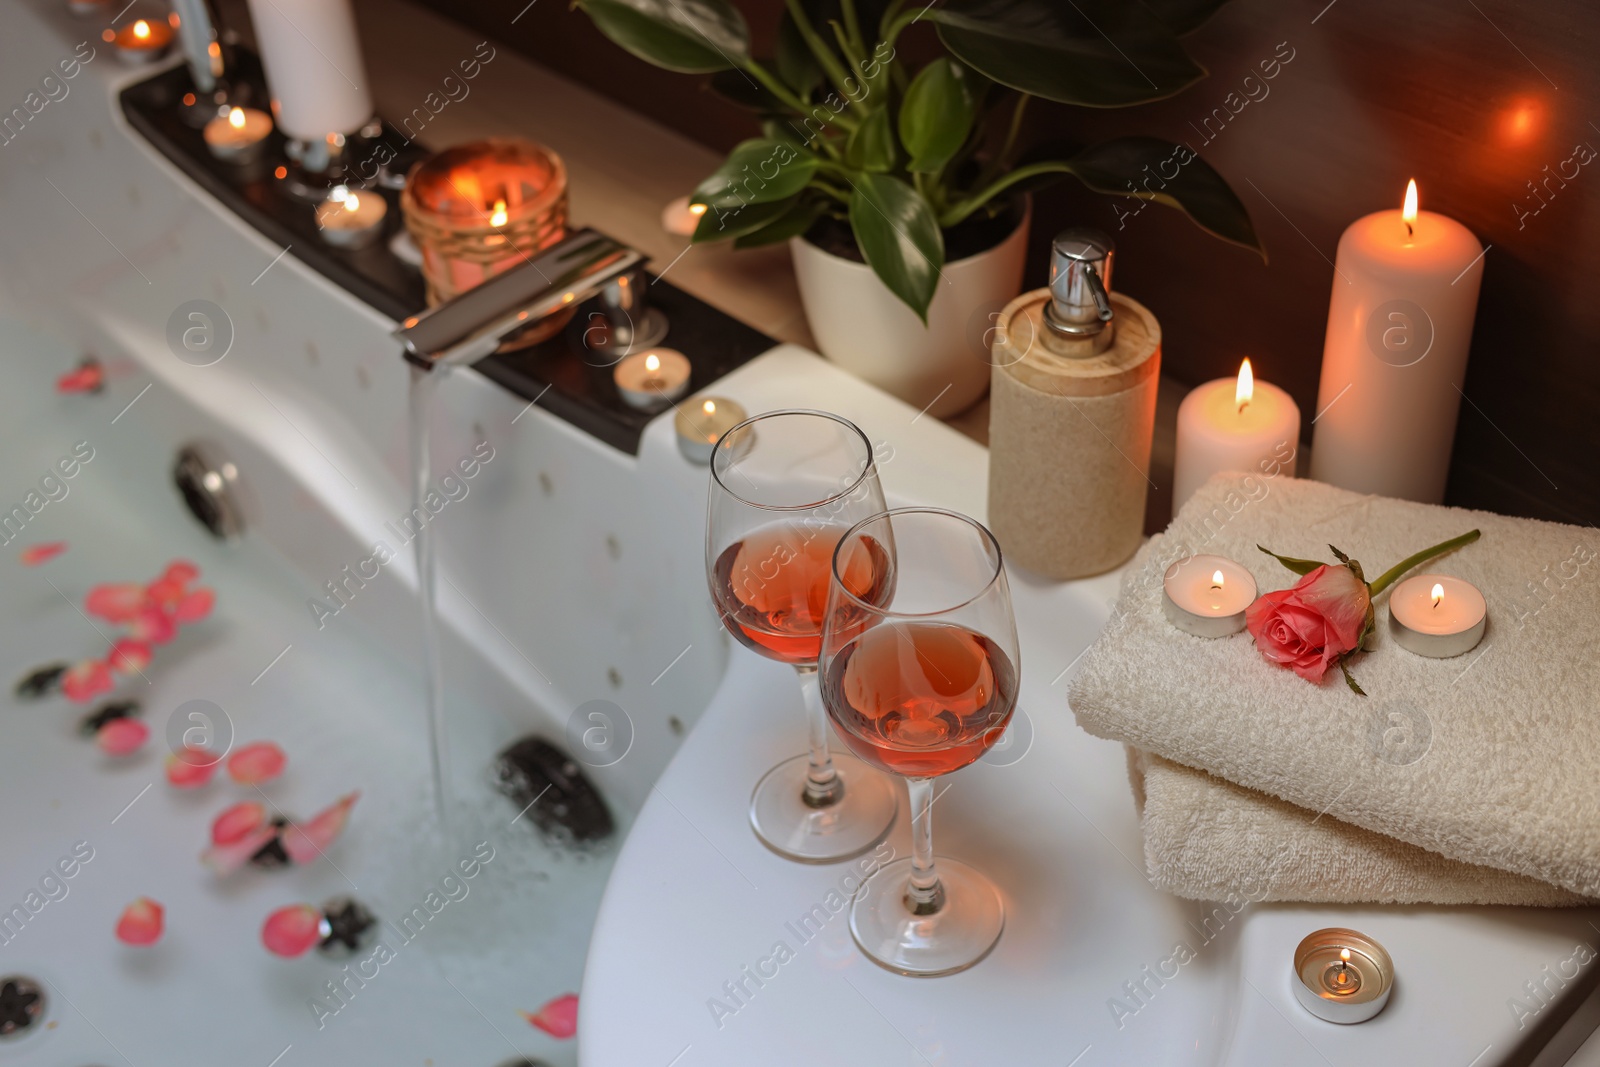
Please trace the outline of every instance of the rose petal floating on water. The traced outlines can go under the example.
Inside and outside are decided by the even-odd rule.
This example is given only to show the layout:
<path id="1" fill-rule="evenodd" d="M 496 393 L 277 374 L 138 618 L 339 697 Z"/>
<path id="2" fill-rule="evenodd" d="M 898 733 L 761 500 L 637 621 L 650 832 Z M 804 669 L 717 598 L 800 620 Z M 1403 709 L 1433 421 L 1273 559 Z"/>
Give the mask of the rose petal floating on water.
<path id="1" fill-rule="evenodd" d="M 160 904 L 146 897 L 140 897 L 126 907 L 120 917 L 115 929 L 116 937 L 128 945 L 148 946 L 160 939 L 164 929 L 164 909 Z"/>
<path id="2" fill-rule="evenodd" d="M 130 718 L 117 718 L 105 724 L 96 734 L 96 741 L 100 748 L 108 754 L 117 757 L 127 756 L 138 750 L 148 738 L 149 729 L 141 720 Z"/>
<path id="3" fill-rule="evenodd" d="M 107 662 L 111 669 L 119 673 L 126 674 L 141 673 L 150 663 L 152 656 L 151 648 L 146 643 L 128 638 L 122 638 L 113 643 L 107 657 Z"/>
<path id="4" fill-rule="evenodd" d="M 85 598 L 85 609 L 88 614 L 97 616 L 111 622 L 126 622 L 133 619 L 147 608 L 147 594 L 144 586 L 134 582 L 102 583 L 91 588 Z"/>
<path id="5" fill-rule="evenodd" d="M 163 579 L 185 584 L 197 578 L 200 572 L 198 566 L 187 560 L 176 560 L 169 563 L 162 575 Z"/>
<path id="6" fill-rule="evenodd" d="M 268 818 L 264 805 L 254 802 L 241 802 L 230 807 L 221 813 L 212 823 L 212 842 L 216 845 L 227 845 L 237 842 L 268 824 Z"/>
<path id="7" fill-rule="evenodd" d="M 215 597 L 214 590 L 203 587 L 184 594 L 178 601 L 173 612 L 173 618 L 179 624 L 189 624 L 205 618 L 211 612 Z"/>
<path id="8" fill-rule="evenodd" d="M 185 789 L 199 788 L 209 783 L 221 762 L 221 758 L 207 749 L 197 746 L 186 746 L 181 750 L 166 757 L 165 768 L 167 780 L 174 788 Z"/>
<path id="9" fill-rule="evenodd" d="M 565 994 L 548 1002 L 535 1013 L 519 1012 L 530 1024 L 559 1039 L 569 1039 L 576 1033 L 577 1021 L 578 997 L 573 994 Z"/>
<path id="10" fill-rule="evenodd" d="M 127 621 L 129 637 L 152 644 L 163 644 L 173 639 L 177 633 L 177 627 L 171 615 L 157 607 L 147 607 Z"/>
<path id="11" fill-rule="evenodd" d="M 281 908 L 269 914 L 262 928 L 261 939 L 266 948 L 276 955 L 291 958 L 301 956 L 322 941 L 324 917 L 320 910 L 306 903 Z"/>
<path id="12" fill-rule="evenodd" d="M 109 665 L 103 661 L 87 659 L 70 666 L 60 677 L 60 686 L 64 695 L 76 702 L 87 702 L 100 693 L 107 692 L 114 688 L 114 682 Z"/>
<path id="13" fill-rule="evenodd" d="M 359 797 L 359 792 L 351 792 L 307 822 L 292 825 L 282 834 L 282 845 L 289 856 L 296 864 L 307 864 L 316 860 L 337 838 L 344 828 L 351 808 Z"/>
<path id="14" fill-rule="evenodd" d="M 40 565 L 56 557 L 66 550 L 67 546 L 66 542 L 51 542 L 31 545 L 19 552 L 19 558 L 22 565 L 31 567 Z"/>
<path id="15" fill-rule="evenodd" d="M 144 588 L 149 602 L 167 611 L 171 611 L 186 593 L 186 583 L 161 577 Z"/>
<path id="16" fill-rule="evenodd" d="M 97 360 L 86 359 L 76 368 L 58 377 L 56 384 L 57 391 L 64 394 L 95 392 L 102 388 L 104 381 L 104 369 Z"/>
<path id="17" fill-rule="evenodd" d="M 281 774 L 286 764 L 286 755 L 275 743 L 263 741 L 243 746 L 237 750 L 228 758 L 227 767 L 230 777 L 239 784 L 254 785 L 269 781 Z"/>
<path id="18" fill-rule="evenodd" d="M 269 823 L 226 845 L 214 845 L 201 853 L 201 861 L 219 875 L 228 875 L 242 867 L 258 852 L 278 836 L 278 828 Z"/>

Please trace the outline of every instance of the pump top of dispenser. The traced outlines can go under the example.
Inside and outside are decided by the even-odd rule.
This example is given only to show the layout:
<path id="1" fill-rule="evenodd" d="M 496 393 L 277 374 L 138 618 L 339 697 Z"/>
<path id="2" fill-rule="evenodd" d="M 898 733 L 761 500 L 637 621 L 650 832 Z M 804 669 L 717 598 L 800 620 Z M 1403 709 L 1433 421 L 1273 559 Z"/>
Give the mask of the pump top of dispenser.
<path id="1" fill-rule="evenodd" d="M 1108 234 L 1090 228 L 1075 228 L 1062 231 L 1052 241 L 1049 287 L 1050 300 L 1043 313 L 1043 320 L 1054 333 L 1063 338 L 1089 342 L 1087 355 L 1102 352 L 1113 343 L 1115 329 L 1114 312 L 1110 299 L 1112 270 L 1115 246 Z"/>

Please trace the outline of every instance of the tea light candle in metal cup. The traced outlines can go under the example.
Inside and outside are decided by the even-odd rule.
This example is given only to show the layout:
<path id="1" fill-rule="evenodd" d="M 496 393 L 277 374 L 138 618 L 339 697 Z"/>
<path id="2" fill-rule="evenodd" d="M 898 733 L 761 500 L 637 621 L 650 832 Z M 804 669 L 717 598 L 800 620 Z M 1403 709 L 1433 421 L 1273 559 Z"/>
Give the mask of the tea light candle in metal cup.
<path id="1" fill-rule="evenodd" d="M 1343 1024 L 1361 1023 L 1382 1012 L 1392 991 L 1395 977 L 1392 959 L 1382 946 L 1367 936 L 1348 928 L 1326 928 L 1314 932 L 1301 941 L 1294 954 L 1294 992 L 1299 1003 L 1310 1013 L 1326 1021 Z"/>
<path id="2" fill-rule="evenodd" d="M 1425 574 L 1405 579 L 1392 589 L 1389 604 L 1389 630 L 1397 644 L 1415 654 L 1432 658 L 1446 658 L 1461 655 L 1475 648 L 1485 632 L 1487 619 L 1486 601 L 1481 592 L 1469 582 L 1452 576 Z"/>
<path id="3" fill-rule="evenodd" d="M 663 208 L 661 219 L 662 227 L 668 233 L 681 236 L 690 236 L 694 234 L 707 208 L 704 203 L 691 203 L 688 196 L 675 198 Z"/>
<path id="4" fill-rule="evenodd" d="M 632 407 L 647 411 L 659 409 L 681 398 L 687 392 L 692 368 L 687 357 L 677 350 L 668 348 L 655 348 L 632 354 L 619 362 L 614 371 L 614 382 L 623 401 Z"/>
<path id="5" fill-rule="evenodd" d="M 1164 577 L 1163 607 L 1168 620 L 1179 629 L 1199 637 L 1216 638 L 1235 634 L 1246 626 L 1245 611 L 1256 598 L 1257 588 L 1253 575 L 1239 563 L 1225 557 L 1213 555 L 1195 555 L 1178 560 L 1167 569 Z"/>
<path id="6" fill-rule="evenodd" d="M 208 149 L 216 159 L 235 164 L 245 164 L 259 160 L 273 127 L 271 116 L 257 109 L 244 107 L 228 107 L 223 114 L 209 120 L 203 130 L 203 136 Z"/>
<path id="7" fill-rule="evenodd" d="M 165 55 L 174 40 L 174 31 L 166 21 L 139 19 L 113 30 L 107 29 L 101 37 L 112 45 L 119 60 L 128 66 L 141 66 L 155 61 Z"/>
<path id="8" fill-rule="evenodd" d="M 336 186 L 330 193 L 328 199 L 316 207 L 316 221 L 322 237 L 330 245 L 337 248 L 356 249 L 371 243 L 382 231 L 388 208 L 382 196 L 376 193 L 357 194 L 342 186 Z"/>
<path id="9" fill-rule="evenodd" d="M 734 400 L 717 397 L 701 397 L 683 405 L 678 411 L 674 421 L 679 451 L 692 462 L 701 465 L 709 465 L 718 441 L 723 434 L 748 417 L 745 408 Z"/>

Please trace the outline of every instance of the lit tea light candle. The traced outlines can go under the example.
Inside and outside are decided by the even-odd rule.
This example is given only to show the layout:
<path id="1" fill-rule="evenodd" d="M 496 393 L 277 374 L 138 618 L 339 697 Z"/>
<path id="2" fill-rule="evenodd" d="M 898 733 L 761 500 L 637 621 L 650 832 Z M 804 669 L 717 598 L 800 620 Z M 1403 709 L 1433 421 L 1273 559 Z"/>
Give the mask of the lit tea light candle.
<path id="1" fill-rule="evenodd" d="M 360 248 L 372 242 L 381 232 L 387 212 L 387 206 L 382 196 L 374 193 L 360 195 L 342 186 L 335 186 L 327 199 L 316 207 L 316 221 L 322 237 L 331 246 L 349 249 Z"/>
<path id="2" fill-rule="evenodd" d="M 689 359 L 676 349 L 655 348 L 629 355 L 618 363 L 614 372 L 614 381 L 621 397 L 630 406 L 642 410 L 658 409 L 681 398 L 688 389 L 691 370 Z"/>
<path id="3" fill-rule="evenodd" d="M 1342 928 L 1329 928 L 1313 932 L 1302 940 L 1295 953 L 1294 961 L 1296 998 L 1308 1012 L 1326 1021 L 1345 1024 L 1364 1022 L 1382 1012 L 1394 985 L 1393 963 L 1386 950 L 1375 941 L 1356 931 Z"/>
<path id="4" fill-rule="evenodd" d="M 229 107 L 227 112 L 208 121 L 202 133 L 208 149 L 216 159 L 237 164 L 252 162 L 260 158 L 264 145 L 273 128 L 272 120 L 268 114 L 257 109 L 242 107 Z"/>
<path id="5" fill-rule="evenodd" d="M 676 415 L 674 422 L 679 450 L 690 461 L 699 464 L 709 464 L 717 443 L 724 433 L 748 417 L 745 408 L 734 400 L 715 397 L 704 397 L 683 405 Z"/>
<path id="6" fill-rule="evenodd" d="M 1390 632 L 1397 644 L 1415 654 L 1435 658 L 1447 658 L 1467 653 L 1479 643 L 1486 629 L 1486 601 L 1481 592 L 1468 581 L 1450 576 L 1425 574 L 1405 579 L 1392 589 L 1389 606 Z"/>
<path id="7" fill-rule="evenodd" d="M 662 213 L 661 222 L 663 229 L 669 233 L 682 236 L 691 236 L 697 228 L 707 208 L 703 203 L 690 203 L 689 197 L 683 196 L 675 199 L 667 204 Z"/>
<path id="8" fill-rule="evenodd" d="M 118 58 L 127 65 L 138 66 L 153 62 L 164 55 L 172 43 L 174 36 L 173 29 L 165 22 L 140 19 L 114 30 L 107 29 L 101 37 L 113 45 Z"/>
<path id="9" fill-rule="evenodd" d="M 1296 404 L 1281 388 L 1255 379 L 1249 358 L 1244 360 L 1235 379 L 1215 379 L 1192 390 L 1180 404 L 1177 423 L 1173 505 L 1174 513 L 1213 475 L 1225 471 L 1295 475 L 1301 415 Z"/>
<path id="10" fill-rule="evenodd" d="M 1225 557 L 1213 555 L 1195 555 L 1178 560 L 1167 569 L 1164 578 L 1163 606 L 1167 618 L 1177 628 L 1198 637 L 1217 638 L 1237 633 L 1246 626 L 1245 611 L 1256 598 L 1257 586 L 1252 574 L 1240 564 Z"/>

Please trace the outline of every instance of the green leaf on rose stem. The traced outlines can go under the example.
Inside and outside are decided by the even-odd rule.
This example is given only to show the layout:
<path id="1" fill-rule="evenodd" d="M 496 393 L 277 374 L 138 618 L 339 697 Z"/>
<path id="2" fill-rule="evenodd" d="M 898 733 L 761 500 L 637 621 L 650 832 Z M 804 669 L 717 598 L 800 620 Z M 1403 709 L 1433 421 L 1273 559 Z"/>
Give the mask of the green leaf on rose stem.
<path id="1" fill-rule="evenodd" d="M 702 217 L 691 239 L 692 243 L 698 244 L 737 238 L 757 231 L 771 224 L 791 209 L 798 200 L 798 195 L 790 200 L 765 203 L 748 203 L 727 208 L 709 207 Z"/>
<path id="2" fill-rule="evenodd" d="M 926 324 L 928 307 L 938 286 L 944 261 L 943 237 L 930 203 L 906 182 L 888 175 L 859 173 L 850 178 L 853 189 L 849 209 L 850 221 L 860 252 L 881 281 Z"/>
<path id="3" fill-rule="evenodd" d="M 1264 553 L 1274 557 L 1283 565 L 1295 573 L 1303 576 L 1310 573 L 1318 568 L 1327 565 L 1319 561 L 1303 559 L 1281 555 L 1271 551 L 1258 544 L 1258 549 Z"/>
<path id="4" fill-rule="evenodd" d="M 1220 174 L 1186 146 L 1151 137 L 1137 136 L 1115 139 L 1089 147 L 1070 160 L 1071 172 L 1090 189 L 1103 193 L 1152 200 L 1184 212 L 1203 229 L 1216 236 L 1267 257 L 1245 206 Z"/>
<path id="5" fill-rule="evenodd" d="M 603 34 L 632 54 L 659 67 L 683 73 L 711 73 L 736 67 L 737 61 L 748 57 L 749 31 L 742 14 L 727 0 L 576 0 Z"/>
<path id="6" fill-rule="evenodd" d="M 898 125 L 900 139 L 911 158 L 908 169 L 914 172 L 937 173 L 951 160 L 967 140 L 976 112 L 976 99 L 967 69 L 947 56 L 931 62 L 918 73 L 905 92 L 900 108 Z"/>
<path id="7" fill-rule="evenodd" d="M 921 16 L 935 24 L 941 41 L 957 59 L 997 82 L 1056 102 L 1093 107 L 1120 107 L 1168 97 L 1184 89 L 1207 73 L 1186 52 L 1172 28 L 1145 5 L 1122 0 L 948 0 Z"/>
<path id="8" fill-rule="evenodd" d="M 887 172 L 893 168 L 897 154 L 893 127 L 890 120 L 890 109 L 885 105 L 874 109 L 849 136 L 846 142 L 844 160 L 846 165 L 855 169 L 880 173 Z"/>
<path id="9" fill-rule="evenodd" d="M 1180 36 L 1191 32 L 1208 21 L 1228 0 L 1142 0 L 1143 4 Z"/>
<path id="10" fill-rule="evenodd" d="M 809 184 L 818 164 L 816 156 L 788 141 L 756 138 L 738 144 L 723 164 L 696 188 L 690 198 L 692 203 L 704 203 L 711 209 L 726 212 L 751 204 L 763 204 L 791 199 Z"/>
<path id="11" fill-rule="evenodd" d="M 1337 661 L 1346 683 L 1351 690 L 1358 695 L 1365 697 L 1367 695 L 1360 685 L 1356 682 L 1345 661 L 1347 657 L 1342 657 Z"/>
<path id="12" fill-rule="evenodd" d="M 824 205 L 820 199 L 798 198 L 786 212 L 761 228 L 741 235 L 734 240 L 734 248 L 743 249 L 778 243 L 803 234 L 808 231 L 824 210 Z"/>

